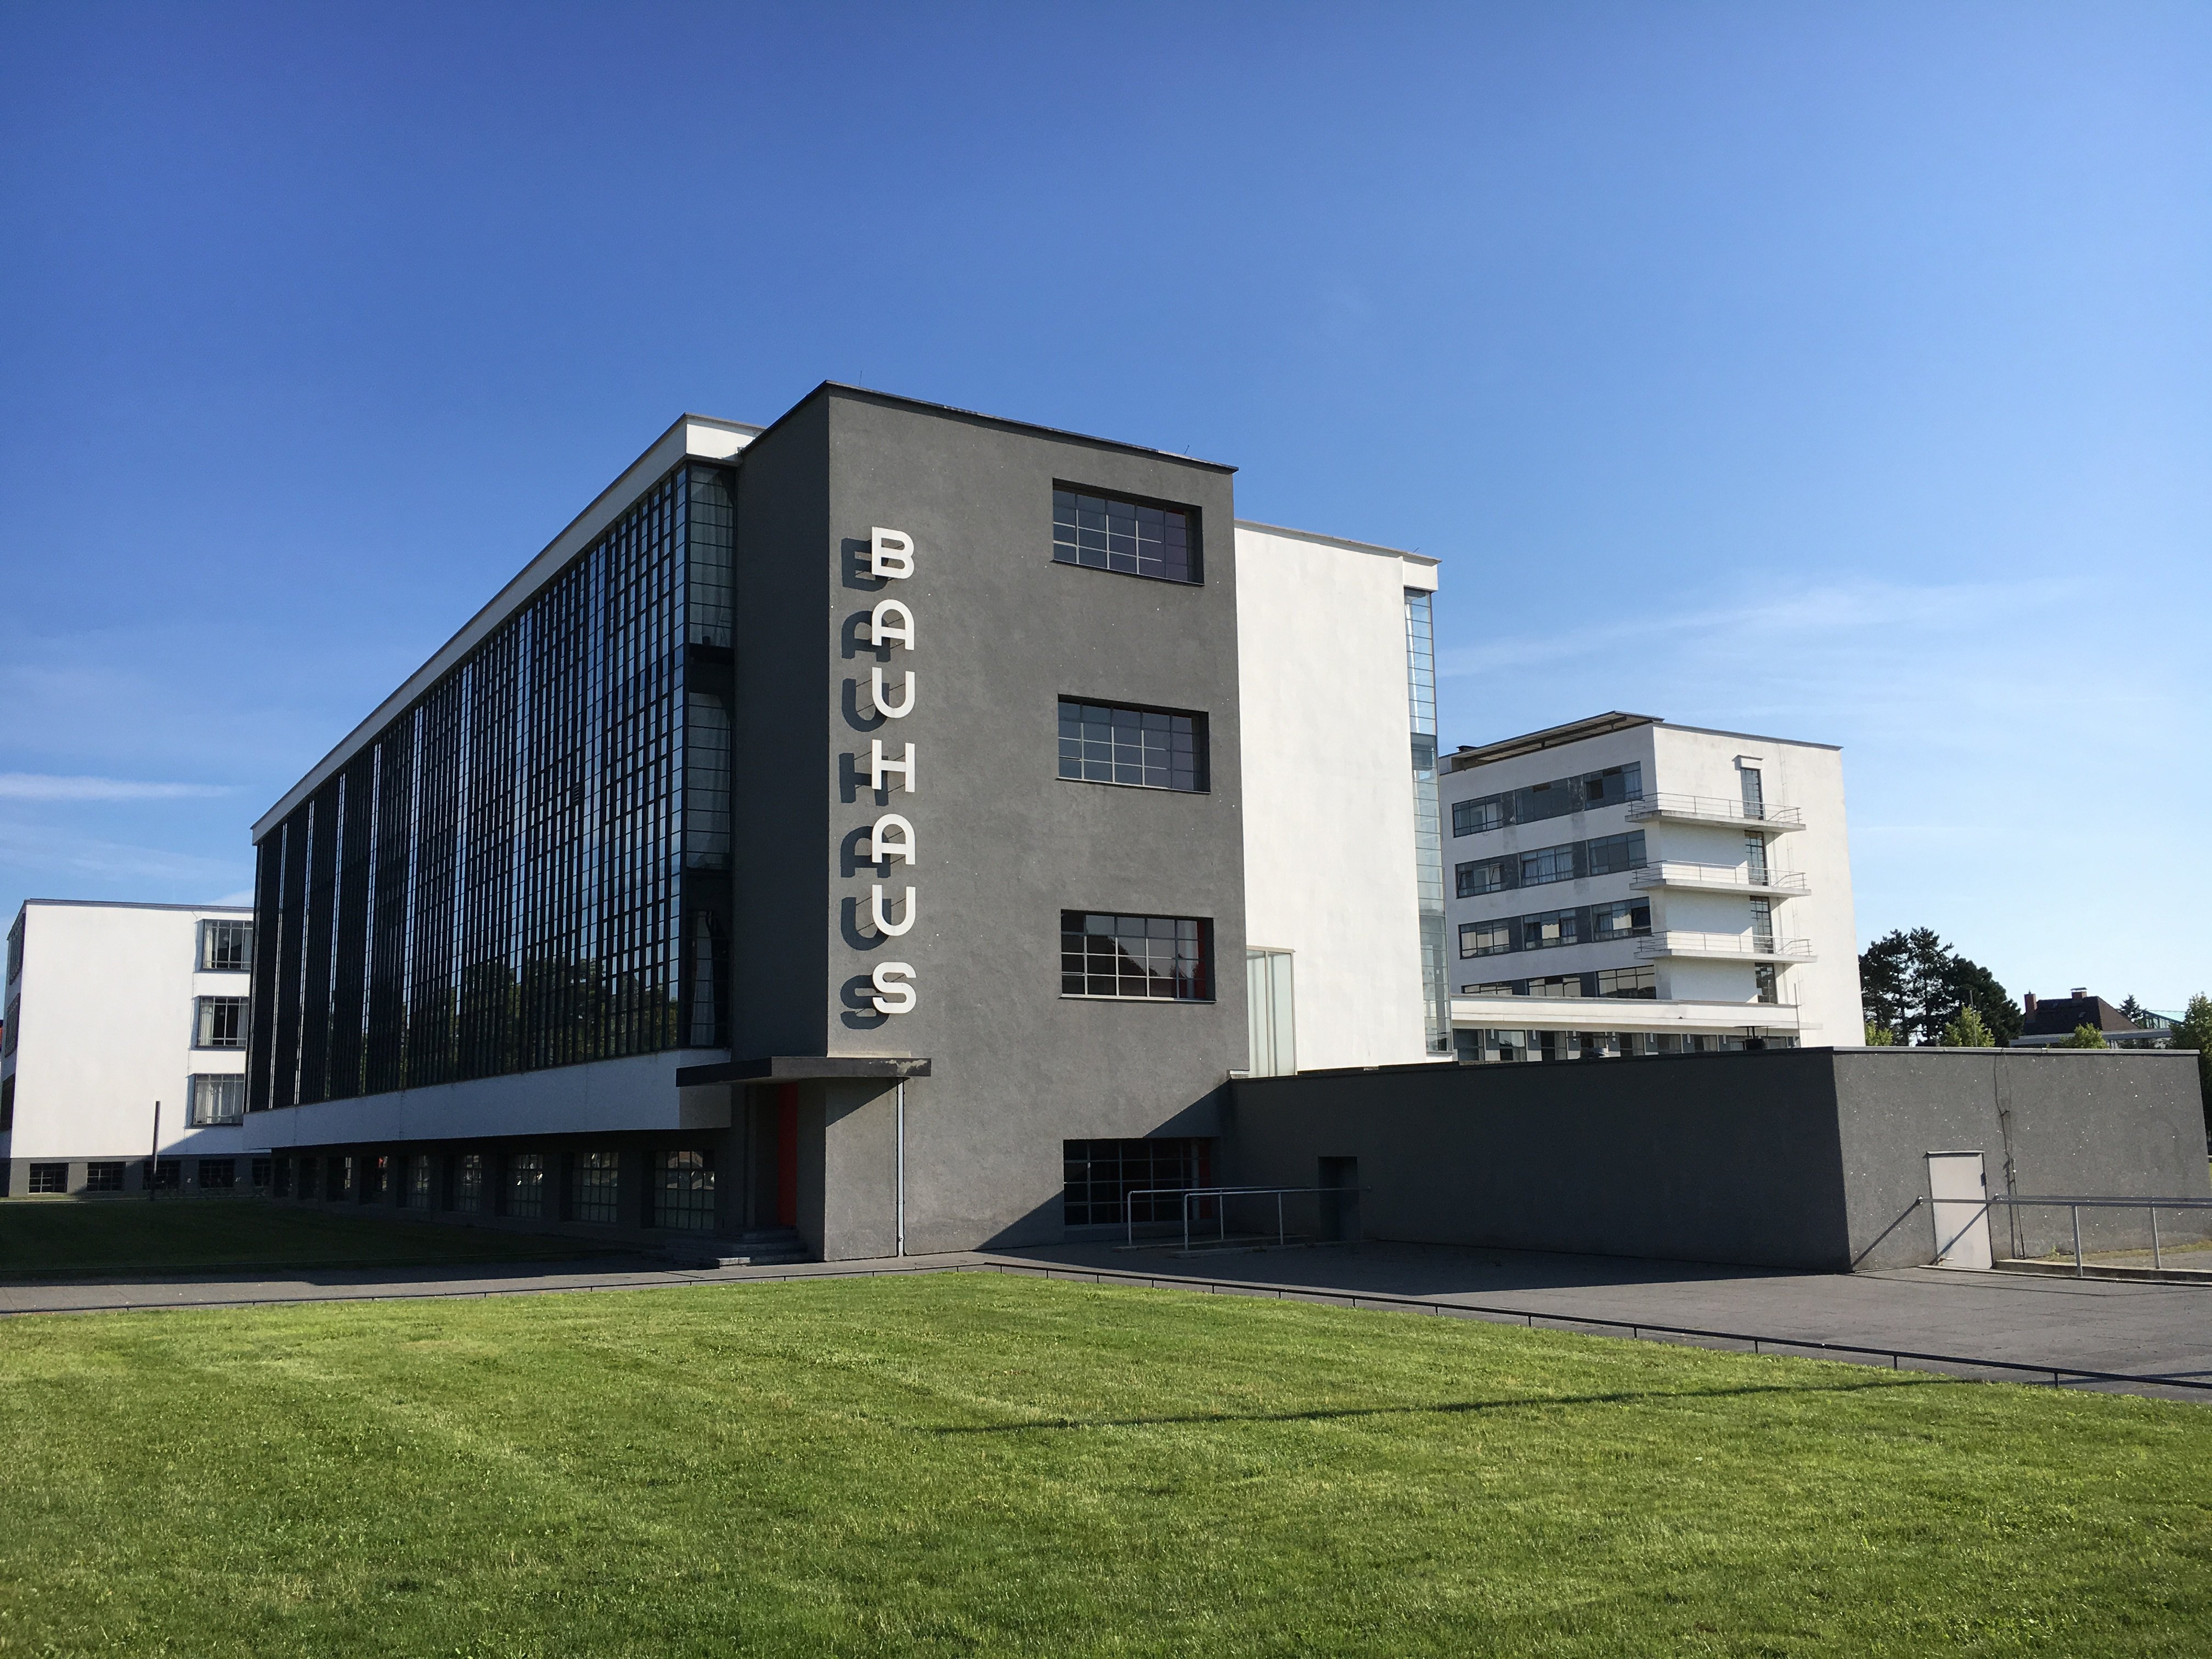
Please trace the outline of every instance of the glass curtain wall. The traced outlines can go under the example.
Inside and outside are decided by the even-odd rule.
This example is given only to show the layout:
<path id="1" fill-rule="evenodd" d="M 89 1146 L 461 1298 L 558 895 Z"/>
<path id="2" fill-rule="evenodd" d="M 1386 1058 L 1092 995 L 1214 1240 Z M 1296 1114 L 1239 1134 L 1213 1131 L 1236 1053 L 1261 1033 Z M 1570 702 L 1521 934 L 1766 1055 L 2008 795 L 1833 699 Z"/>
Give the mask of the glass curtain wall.
<path id="1" fill-rule="evenodd" d="M 729 841 L 734 473 L 692 462 L 670 474 L 258 843 L 249 1107 L 258 1110 L 725 1041 Z"/>
<path id="2" fill-rule="evenodd" d="M 1424 590 L 1404 589 L 1419 928 L 1427 1051 L 1434 1054 L 1451 1052 L 1451 1030 L 1440 808 L 1437 780 L 1437 728 L 1431 594 Z"/>

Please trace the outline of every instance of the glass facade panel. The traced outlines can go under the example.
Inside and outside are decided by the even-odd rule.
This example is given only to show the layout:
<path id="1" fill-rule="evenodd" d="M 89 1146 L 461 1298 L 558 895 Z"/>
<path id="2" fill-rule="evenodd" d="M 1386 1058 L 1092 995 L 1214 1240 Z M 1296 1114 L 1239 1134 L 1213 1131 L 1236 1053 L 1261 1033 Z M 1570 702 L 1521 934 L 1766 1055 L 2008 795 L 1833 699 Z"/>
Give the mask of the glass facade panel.
<path id="1" fill-rule="evenodd" d="M 1427 590 L 1404 589 L 1409 720 L 1414 811 L 1419 939 L 1423 979 L 1426 1050 L 1433 1054 L 1450 1053 L 1451 1037 L 1441 814 L 1438 785 L 1432 596 Z"/>
<path id="2" fill-rule="evenodd" d="M 248 1071 L 250 1109 L 339 1098 L 714 1042 L 726 1026 L 719 957 L 730 908 L 732 487 L 727 468 L 690 463 L 665 477 L 258 842 L 252 969 L 269 1017 L 255 1023 Z"/>

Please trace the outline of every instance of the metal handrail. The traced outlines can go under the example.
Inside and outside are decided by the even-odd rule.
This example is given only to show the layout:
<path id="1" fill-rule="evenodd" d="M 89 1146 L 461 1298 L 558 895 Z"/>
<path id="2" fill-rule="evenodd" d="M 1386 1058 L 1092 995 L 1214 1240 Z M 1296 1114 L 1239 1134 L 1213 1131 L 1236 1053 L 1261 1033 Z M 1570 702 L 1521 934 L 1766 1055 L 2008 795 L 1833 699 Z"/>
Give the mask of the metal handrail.
<path id="1" fill-rule="evenodd" d="M 2212 1209 L 2212 1199 L 2150 1198 L 2082 1196 L 2029 1196 L 1993 1195 L 1984 1199 L 1951 1239 L 1945 1242 L 1938 1232 L 1936 1256 L 1939 1262 L 1968 1231 L 1993 1207 L 2001 1204 L 2010 1207 L 2064 1207 L 2069 1209 L 2076 1278 L 2086 1278 L 2080 1218 L 2083 1208 L 2144 1208 L 2149 1212 L 2154 1271 L 2163 1271 L 2162 1253 L 2157 1219 L 2159 1209 Z M 1937 1200 L 1930 1197 L 1931 1221 L 1936 1203 L 1967 1203 L 1967 1200 Z"/>
<path id="2" fill-rule="evenodd" d="M 1283 1204 L 1284 1196 L 1315 1194 L 1356 1194 L 1360 1188 L 1341 1187 L 1286 1188 L 1251 1186 L 1178 1188 L 1133 1189 L 1125 1194 L 1125 1242 L 1133 1245 L 1133 1208 L 1136 1197 L 1181 1196 L 1184 1249 L 1190 1249 L 1191 1200 L 1196 1199 L 1273 1195 L 1277 1198 L 1279 1247 L 1286 1242 Z M 1217 1238 L 1225 1241 L 1226 1204 L 1221 1205 L 1217 1218 L 1220 1224 Z"/>
<path id="3" fill-rule="evenodd" d="M 1635 890 L 1674 884 L 1718 887 L 1760 888 L 1801 895 L 1809 891 L 1807 877 L 1801 872 L 1773 871 L 1762 877 L 1754 877 L 1747 866 L 1700 864 L 1677 860 L 1659 860 L 1633 868 L 1629 886 Z"/>
<path id="4" fill-rule="evenodd" d="M 1802 938 L 1780 939 L 1753 934 L 1717 933 L 1669 929 L 1639 938 L 1637 954 L 1651 957 L 1672 953 L 1674 950 L 1695 951 L 1717 955 L 1768 956 L 1788 960 L 1811 960 L 1814 955 L 1811 939 Z"/>
<path id="5" fill-rule="evenodd" d="M 1802 827 L 1803 821 L 1801 808 L 1772 805 L 1748 805 L 1737 799 L 1659 792 L 1628 803 L 1627 817 L 1634 820 L 1668 815 L 1722 819 L 1730 822 L 1775 823 Z"/>

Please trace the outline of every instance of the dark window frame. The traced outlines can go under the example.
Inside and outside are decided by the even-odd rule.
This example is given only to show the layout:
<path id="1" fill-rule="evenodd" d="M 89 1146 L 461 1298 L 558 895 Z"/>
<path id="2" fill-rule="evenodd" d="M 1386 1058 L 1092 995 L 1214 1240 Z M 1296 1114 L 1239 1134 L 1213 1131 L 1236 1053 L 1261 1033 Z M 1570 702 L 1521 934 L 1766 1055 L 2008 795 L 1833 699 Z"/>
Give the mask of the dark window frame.
<path id="1" fill-rule="evenodd" d="M 213 973 L 250 972 L 252 965 L 252 944 L 253 927 L 251 919 L 204 918 L 199 921 L 196 943 L 195 971 Z M 217 944 L 227 937 L 238 944 L 234 960 L 218 961 L 211 959 L 221 954 L 234 954 L 218 951 Z"/>
<path id="2" fill-rule="evenodd" d="M 1055 477 L 1052 484 L 1054 536 L 1051 540 L 1051 562 L 1066 568 L 1094 570 L 1190 587 L 1205 586 L 1201 510 L 1194 504 L 1146 496 Z M 1183 515 L 1184 551 L 1189 574 L 1177 576 L 1089 562 L 1080 558 L 1079 534 L 1074 558 L 1061 558 L 1058 496 L 1063 495 L 1091 499 L 1140 510 Z"/>
<path id="3" fill-rule="evenodd" d="M 1060 910 L 1061 998 L 1137 1004 L 1212 1004 L 1218 1000 L 1213 922 L 1212 918 L 1152 915 L 1088 908 Z M 1118 943 L 1109 951 L 1093 949 L 1088 941 L 1094 939 L 1146 939 L 1148 949 L 1137 973 L 1123 972 L 1121 962 L 1139 960 Z M 1168 957 L 1171 971 L 1164 976 L 1150 965 L 1152 940 L 1166 940 L 1176 947 Z M 1185 924 L 1194 931 L 1195 972 L 1188 975 L 1180 971 Z M 1100 981 L 1143 983 L 1147 988 L 1142 994 L 1089 988 Z M 1091 925 L 1102 920 L 1120 923 L 1136 921 L 1148 924 L 1142 934 L 1118 927 L 1108 933 Z M 1113 973 L 1100 973 L 1090 965 L 1094 960 L 1115 963 Z M 1155 994 L 1151 988 L 1164 982 L 1177 988 L 1168 995 Z M 1170 933 L 1154 933 L 1150 924 L 1170 923 L 1176 930 Z M 1190 995 L 1180 992 L 1187 979 L 1198 987 Z M 1070 989 L 1071 981 L 1079 981 L 1084 988 Z M 1084 941 L 1071 951 L 1070 939 Z M 1071 969 L 1071 959 L 1081 964 Z"/>
<path id="4" fill-rule="evenodd" d="M 1205 711 L 1061 694 L 1056 702 L 1059 778 L 1064 781 L 1177 793 L 1210 794 L 1210 723 Z M 1065 749 L 1070 739 L 1066 731 L 1066 710 L 1073 708 L 1087 712 L 1103 710 L 1110 714 L 1127 714 L 1190 721 L 1194 782 L 1187 786 L 1073 775 L 1066 769 L 1071 759 Z M 1107 763 L 1118 771 L 1121 763 L 1109 758 Z M 1073 741 L 1088 744 L 1090 738 L 1079 736 Z M 1078 764 L 1089 764 L 1087 757 L 1077 757 Z M 1176 734 L 1170 728 L 1170 739 Z"/>

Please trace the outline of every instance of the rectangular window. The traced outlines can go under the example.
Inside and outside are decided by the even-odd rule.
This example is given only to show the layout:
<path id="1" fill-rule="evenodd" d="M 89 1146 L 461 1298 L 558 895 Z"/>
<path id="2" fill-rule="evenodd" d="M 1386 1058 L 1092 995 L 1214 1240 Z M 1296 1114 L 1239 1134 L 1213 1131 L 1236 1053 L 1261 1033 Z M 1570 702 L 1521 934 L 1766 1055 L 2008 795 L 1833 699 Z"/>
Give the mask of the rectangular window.
<path id="1" fill-rule="evenodd" d="M 1750 835 L 1746 837 L 1745 843 L 1747 879 L 1753 885 L 1767 884 L 1769 873 L 1765 838 L 1761 835 Z"/>
<path id="2" fill-rule="evenodd" d="M 273 1159 L 264 1158 L 249 1160 L 249 1180 L 253 1190 L 265 1192 L 270 1188 L 273 1173 Z"/>
<path id="3" fill-rule="evenodd" d="M 1578 974 L 1532 978 L 1528 982 L 1527 995 L 1538 998 L 1580 999 L 1584 994 L 1583 975 Z"/>
<path id="4" fill-rule="evenodd" d="M 194 1074 L 191 1079 L 187 1122 L 193 1127 L 242 1123 L 244 1113 L 245 1079 L 242 1073 L 228 1074 Z"/>
<path id="5" fill-rule="evenodd" d="M 1640 831 L 1594 839 L 1585 843 L 1588 873 L 1592 877 L 1640 868 L 1646 863 L 1644 833 Z"/>
<path id="6" fill-rule="evenodd" d="M 1756 950 L 1771 951 L 1775 944 L 1771 901 L 1764 897 L 1750 898 L 1752 938 Z"/>
<path id="7" fill-rule="evenodd" d="M 0 1133 L 10 1132 L 14 1126 L 15 1085 L 15 1078 L 11 1076 L 0 1079 Z"/>
<path id="8" fill-rule="evenodd" d="M 1212 1142 L 1201 1138 L 1161 1137 L 1146 1139 L 1070 1139 L 1064 1142 L 1064 1224 L 1068 1226 L 1124 1224 L 1127 1222 L 1181 1224 L 1183 1202 L 1175 1194 L 1212 1184 Z M 1194 1218 L 1207 1201 L 1193 1202 Z"/>
<path id="9" fill-rule="evenodd" d="M 306 1157 L 300 1159 L 298 1164 L 298 1197 L 303 1200 L 313 1200 L 317 1194 L 317 1183 L 319 1172 L 318 1160 L 315 1157 Z"/>
<path id="10" fill-rule="evenodd" d="M 573 1220 L 612 1224 L 618 1219 L 618 1154 L 611 1151 L 585 1152 L 576 1157 L 571 1172 L 571 1201 Z"/>
<path id="11" fill-rule="evenodd" d="M 1069 910 L 1061 912 L 1062 994 L 1135 1000 L 1212 1000 L 1212 921 L 1199 918 L 1111 915 Z"/>
<path id="12" fill-rule="evenodd" d="M 29 1167 L 27 1191 L 33 1194 L 59 1194 L 67 1193 L 68 1164 L 64 1162 L 32 1164 Z"/>
<path id="13" fill-rule="evenodd" d="M 1757 768 L 1741 767 L 1740 772 L 1741 799 L 1746 817 L 1753 819 L 1764 819 L 1762 774 Z"/>
<path id="14" fill-rule="evenodd" d="M 204 1190 L 231 1189 L 235 1186 L 235 1161 L 232 1159 L 200 1159 L 198 1164 L 197 1183 Z"/>
<path id="15" fill-rule="evenodd" d="M 86 1190 L 89 1192 L 122 1192 L 125 1188 L 125 1164 L 118 1161 L 90 1163 L 87 1165 Z"/>
<path id="16" fill-rule="evenodd" d="M 1053 495 L 1054 516 L 1053 561 L 1190 584 L 1201 580 L 1193 512 L 1186 508 L 1147 505 L 1055 486 Z"/>
<path id="17" fill-rule="evenodd" d="M 362 1202 L 372 1203 L 381 1201 L 390 1190 L 391 1159 L 386 1156 L 380 1155 L 363 1158 L 362 1163 Z"/>
<path id="18" fill-rule="evenodd" d="M 1600 970 L 1594 975 L 1595 981 L 1595 994 L 1602 998 L 1656 999 L 1656 969 L 1649 965 L 1632 968 Z"/>
<path id="19" fill-rule="evenodd" d="M 434 1160 L 432 1156 L 416 1155 L 407 1158 L 405 1178 L 402 1191 L 402 1203 L 406 1207 L 428 1211 L 433 1205 Z"/>
<path id="20" fill-rule="evenodd" d="M 1646 899 L 1638 899 L 1591 907 L 1591 939 L 1600 941 L 1649 934 L 1650 928 L 1650 902 Z"/>
<path id="21" fill-rule="evenodd" d="M 1464 924 L 1459 929 L 1461 957 L 1467 958 L 1504 953 L 1512 949 L 1512 933 L 1510 921 L 1500 921 L 1492 922 Z"/>
<path id="22" fill-rule="evenodd" d="M 209 921 L 199 923 L 198 966 L 200 971 L 250 971 L 252 923 L 242 921 Z"/>
<path id="23" fill-rule="evenodd" d="M 1455 867 L 1455 896 L 1459 897 L 1477 896 L 1504 890 L 1511 884 L 1508 878 L 1506 860 L 1502 858 L 1461 864 Z"/>
<path id="24" fill-rule="evenodd" d="M 16 1051 L 20 1032 L 20 996 L 8 1003 L 3 1017 L 0 1017 L 0 1056 L 12 1054 Z"/>
<path id="25" fill-rule="evenodd" d="M 293 1160 L 287 1158 L 276 1158 L 272 1173 L 272 1191 L 274 1195 L 280 1198 L 288 1198 L 291 1195 L 293 1184 Z"/>
<path id="26" fill-rule="evenodd" d="M 1198 714 L 1093 703 L 1062 697 L 1058 703 L 1059 775 L 1065 779 L 1187 792 L 1203 792 L 1207 788 L 1206 716 Z"/>
<path id="27" fill-rule="evenodd" d="M 1516 919 L 1519 925 L 1519 948 L 1531 950 L 1561 947 L 1583 942 L 1580 927 L 1580 913 L 1571 909 L 1532 915 Z"/>
<path id="28" fill-rule="evenodd" d="M 1455 801 L 1452 808 L 1453 834 L 1456 836 L 1500 828 L 1505 822 L 1504 797 L 1492 797 L 1480 799 Z"/>
<path id="29" fill-rule="evenodd" d="M 652 1194 L 652 1225 L 672 1230 L 712 1232 L 715 1224 L 716 1197 L 715 1173 L 708 1153 L 696 1151 L 664 1152 L 656 1159 Z"/>
<path id="30" fill-rule="evenodd" d="M 1775 963 L 1755 964 L 1754 972 L 1757 1002 L 1773 1006 L 1779 1003 L 1778 985 L 1778 970 Z"/>
<path id="31" fill-rule="evenodd" d="M 157 1190 L 176 1190 L 181 1188 L 183 1177 L 183 1160 L 175 1158 L 156 1159 L 154 1169 L 153 1186 Z"/>
<path id="32" fill-rule="evenodd" d="M 4 983 L 12 983 L 20 976 L 22 961 L 24 913 L 20 911 L 8 934 Z"/>
<path id="33" fill-rule="evenodd" d="M 245 1045 L 246 999 L 242 997 L 202 997 L 195 999 L 194 1047 L 204 1048 L 239 1048 Z"/>
<path id="34" fill-rule="evenodd" d="M 1503 996 L 1520 994 L 1519 985 L 1514 981 L 1501 981 L 1469 984 L 1461 987 L 1461 994 L 1468 996 Z"/>
<path id="35" fill-rule="evenodd" d="M 453 1189 L 453 1207 L 458 1212 L 479 1213 L 483 1205 L 483 1159 L 481 1154 L 462 1154 L 456 1161 Z"/>
<path id="36" fill-rule="evenodd" d="M 326 1168 L 325 1197 L 331 1201 L 350 1198 L 357 1190 L 357 1176 L 356 1159 L 350 1155 L 329 1158 Z"/>
<path id="37" fill-rule="evenodd" d="M 1576 877 L 1575 843 L 1568 843 L 1520 854 L 1519 885 L 1527 886 L 1572 879 Z"/>
<path id="38" fill-rule="evenodd" d="M 509 1158 L 504 1213 L 511 1217 L 524 1218 L 541 1218 L 544 1212 L 545 1159 L 542 1153 L 517 1153 Z"/>

